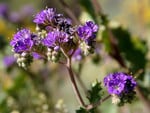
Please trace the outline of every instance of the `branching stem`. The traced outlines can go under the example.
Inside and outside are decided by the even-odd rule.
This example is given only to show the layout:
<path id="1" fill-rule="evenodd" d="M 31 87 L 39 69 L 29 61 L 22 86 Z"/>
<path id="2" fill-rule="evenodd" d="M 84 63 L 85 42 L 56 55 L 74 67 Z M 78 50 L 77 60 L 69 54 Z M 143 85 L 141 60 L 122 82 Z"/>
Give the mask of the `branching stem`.
<path id="1" fill-rule="evenodd" d="M 104 98 L 99 100 L 98 102 L 91 104 L 87 105 L 86 110 L 89 110 L 94 108 L 98 106 L 111 97 L 111 95 L 108 95 L 108 96 Z"/>

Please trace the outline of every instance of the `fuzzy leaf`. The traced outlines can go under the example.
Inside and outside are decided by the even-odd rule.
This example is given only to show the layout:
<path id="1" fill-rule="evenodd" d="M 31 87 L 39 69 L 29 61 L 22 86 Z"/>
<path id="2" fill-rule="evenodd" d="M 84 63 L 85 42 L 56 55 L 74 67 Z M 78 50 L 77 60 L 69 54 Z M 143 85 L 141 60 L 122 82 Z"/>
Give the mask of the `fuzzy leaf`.
<path id="1" fill-rule="evenodd" d="M 85 109 L 81 107 L 80 109 L 76 110 L 76 113 L 88 113 Z"/>
<path id="2" fill-rule="evenodd" d="M 89 93 L 87 97 L 90 103 L 94 103 L 99 101 L 101 98 L 101 92 L 102 90 L 101 83 L 96 80 L 96 82 L 92 84 L 92 86 L 90 90 L 88 90 L 88 94 Z"/>

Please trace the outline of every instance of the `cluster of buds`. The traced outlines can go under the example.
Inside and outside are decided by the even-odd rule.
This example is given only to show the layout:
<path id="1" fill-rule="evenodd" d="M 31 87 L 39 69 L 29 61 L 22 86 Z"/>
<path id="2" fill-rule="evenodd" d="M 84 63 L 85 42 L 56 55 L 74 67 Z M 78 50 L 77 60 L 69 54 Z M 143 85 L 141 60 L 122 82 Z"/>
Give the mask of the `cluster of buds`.
<path id="1" fill-rule="evenodd" d="M 56 51 L 54 51 L 50 48 L 48 48 L 47 53 L 47 57 L 48 61 L 56 62 L 59 61 L 60 55 L 60 53 Z"/>
<path id="2" fill-rule="evenodd" d="M 28 53 L 22 52 L 24 53 L 19 54 L 15 53 L 14 56 L 17 60 L 17 62 L 18 66 L 22 67 L 26 69 L 29 64 L 30 66 L 30 64 L 32 61 L 33 57 Z"/>

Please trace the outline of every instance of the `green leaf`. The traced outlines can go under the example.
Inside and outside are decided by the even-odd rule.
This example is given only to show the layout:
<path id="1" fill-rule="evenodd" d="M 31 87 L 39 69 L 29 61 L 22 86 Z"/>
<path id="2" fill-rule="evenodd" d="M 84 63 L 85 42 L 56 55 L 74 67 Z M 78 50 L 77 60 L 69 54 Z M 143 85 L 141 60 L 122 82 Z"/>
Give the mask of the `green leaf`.
<path id="1" fill-rule="evenodd" d="M 102 95 L 101 91 L 102 91 L 101 83 L 96 80 L 97 81 L 93 83 L 91 88 L 92 89 L 88 90 L 88 96 L 87 97 L 90 103 L 95 103 L 99 101 L 101 99 Z"/>
<path id="2" fill-rule="evenodd" d="M 112 29 L 113 33 L 117 39 L 118 40 L 118 44 L 119 50 L 120 51 L 123 58 L 130 64 L 129 67 L 132 72 L 135 73 L 141 69 L 144 69 L 146 65 L 147 59 L 146 60 L 147 49 L 147 45 L 145 41 L 141 40 L 138 38 L 135 39 L 131 37 L 130 33 L 126 30 L 120 27 L 118 28 Z M 140 79 L 143 79 L 143 76 L 140 76 Z"/>
<path id="3" fill-rule="evenodd" d="M 76 113 L 88 113 L 85 109 L 81 107 L 80 109 L 76 110 Z"/>

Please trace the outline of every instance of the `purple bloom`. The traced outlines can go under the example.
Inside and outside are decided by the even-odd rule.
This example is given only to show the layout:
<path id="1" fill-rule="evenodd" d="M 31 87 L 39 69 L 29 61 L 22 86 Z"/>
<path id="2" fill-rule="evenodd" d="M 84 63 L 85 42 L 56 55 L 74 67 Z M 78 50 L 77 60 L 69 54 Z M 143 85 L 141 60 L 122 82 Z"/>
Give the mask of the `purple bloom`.
<path id="1" fill-rule="evenodd" d="M 134 90 L 135 85 L 136 87 L 136 83 L 133 78 L 133 77 L 128 75 L 128 74 L 121 72 L 118 72 L 110 74 L 104 78 L 104 84 L 107 88 L 107 89 L 110 94 L 114 94 L 119 95 L 123 93 L 127 93 Z"/>
<path id="2" fill-rule="evenodd" d="M 56 30 L 52 32 L 49 32 L 46 38 L 44 39 L 43 40 L 43 44 L 48 47 L 57 48 L 58 49 L 60 45 L 66 42 L 68 42 L 69 38 L 68 40 L 69 36 L 67 33 L 60 31 L 56 31 Z"/>
<path id="3" fill-rule="evenodd" d="M 21 53 L 25 51 L 30 51 L 34 43 L 32 39 L 33 38 L 31 33 L 30 30 L 26 29 L 23 29 L 19 31 L 14 35 L 14 37 L 10 43 L 11 47 L 12 46 L 14 50 L 14 52 L 19 53 Z"/>
<path id="4" fill-rule="evenodd" d="M 82 50 L 79 48 L 78 48 L 73 55 L 73 59 L 76 60 L 80 61 L 81 60 L 83 56 L 82 55 Z"/>
<path id="5" fill-rule="evenodd" d="M 86 40 L 90 37 L 91 37 L 93 33 L 91 28 L 87 26 L 80 26 L 78 29 L 78 35 L 79 35 L 81 39 Z"/>
<path id="6" fill-rule="evenodd" d="M 92 32 L 97 32 L 99 28 L 98 25 L 94 24 L 92 21 L 88 21 L 87 23 L 86 21 L 86 25 L 92 29 Z"/>
<path id="7" fill-rule="evenodd" d="M 14 64 L 16 60 L 13 55 L 8 55 L 10 56 L 5 56 L 3 59 L 3 64 L 6 66 L 4 67 L 9 67 Z"/>
<path id="8" fill-rule="evenodd" d="M 37 14 L 34 19 L 33 22 L 37 24 L 48 25 L 50 24 L 55 16 L 55 11 L 56 13 L 55 9 L 51 8 L 47 8 L 49 9 L 46 9 Z"/>
<path id="9" fill-rule="evenodd" d="M 98 30 L 98 25 L 94 24 L 92 21 L 88 21 L 87 23 L 86 21 L 86 24 L 82 26 L 79 26 L 77 30 L 77 32 L 80 38 L 83 40 L 87 41 L 88 40 L 89 42 L 89 39 L 92 40 L 96 37 L 95 34 Z"/>

